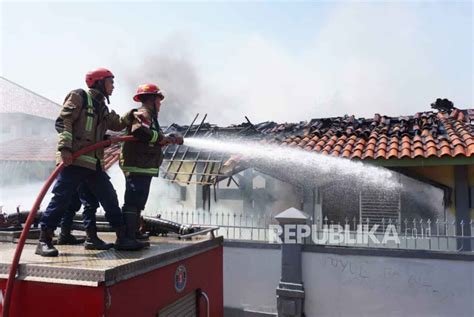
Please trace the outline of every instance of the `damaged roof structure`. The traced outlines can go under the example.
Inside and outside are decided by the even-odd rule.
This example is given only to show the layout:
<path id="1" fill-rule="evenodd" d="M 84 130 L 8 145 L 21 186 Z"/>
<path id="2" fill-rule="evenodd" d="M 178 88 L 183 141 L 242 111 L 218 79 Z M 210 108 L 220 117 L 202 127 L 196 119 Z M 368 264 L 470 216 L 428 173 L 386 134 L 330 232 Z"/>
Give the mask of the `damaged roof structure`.
<path id="1" fill-rule="evenodd" d="M 357 118 L 348 115 L 339 117 L 314 119 L 297 123 L 285 123 L 265 122 L 253 125 L 248 119 L 243 124 L 226 127 L 205 123 L 206 115 L 199 124 L 194 124 L 196 117 L 191 125 L 185 126 L 174 124 L 164 129 L 165 133 L 182 133 L 186 138 L 195 137 L 223 138 L 227 137 L 249 139 L 285 147 L 298 148 L 305 151 L 371 163 L 383 166 L 408 166 L 446 164 L 447 158 L 450 163 L 474 162 L 474 109 L 463 110 L 455 108 L 449 100 L 438 99 L 432 106 L 432 111 L 421 112 L 408 116 L 398 116 L 394 117 L 377 114 L 372 118 Z M 190 148 L 186 144 L 179 146 L 175 145 L 167 146 L 164 150 L 164 162 L 161 168 L 162 176 L 170 181 L 185 184 L 196 183 L 204 185 L 213 184 L 231 175 L 239 172 L 245 168 L 238 159 L 210 151 Z M 114 150 L 109 150 L 109 154 L 114 156 L 107 159 L 110 165 L 119 159 L 120 147 L 116 146 Z"/>
<path id="2" fill-rule="evenodd" d="M 356 118 L 348 115 L 337 117 L 313 119 L 296 123 L 286 123 L 264 122 L 253 125 L 247 117 L 243 124 L 222 127 L 206 122 L 207 114 L 202 119 L 197 115 L 190 125 L 173 124 L 164 128 L 164 133 L 179 133 L 188 138 L 195 137 L 224 138 L 228 137 L 259 141 L 266 144 L 273 144 L 336 157 L 362 161 L 384 166 L 419 165 L 432 165 L 449 160 L 449 163 L 474 161 L 474 109 L 461 110 L 457 108 L 447 99 L 438 99 L 432 106 L 433 110 L 405 116 L 390 116 L 375 114 L 373 118 Z M 11 116 L 18 114 L 25 116 L 22 120 L 33 118 L 38 120 L 26 125 L 31 126 L 30 135 L 17 135 L 15 139 L 9 139 L 0 146 L 0 161 L 54 161 L 56 144 L 53 122 L 59 111 L 59 105 L 21 86 L 1 77 L 0 82 L 0 90 L 2 99 L 0 113 Z M 169 181 L 184 184 L 196 183 L 206 185 L 213 184 L 246 168 L 244 160 L 211 151 L 189 148 L 186 143 L 180 146 L 171 145 L 164 148 L 164 160 L 161 170 L 162 176 Z M 106 149 L 106 168 L 111 167 L 120 157 L 120 145 L 115 145 Z M 39 123 L 51 126 L 51 131 L 39 139 L 34 130 Z"/>

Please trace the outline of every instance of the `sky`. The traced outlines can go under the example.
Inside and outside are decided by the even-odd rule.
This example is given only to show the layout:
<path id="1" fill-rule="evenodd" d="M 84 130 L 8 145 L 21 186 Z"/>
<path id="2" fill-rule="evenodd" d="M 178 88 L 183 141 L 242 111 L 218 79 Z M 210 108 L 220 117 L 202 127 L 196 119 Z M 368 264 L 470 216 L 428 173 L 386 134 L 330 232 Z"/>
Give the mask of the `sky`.
<path id="1" fill-rule="evenodd" d="M 131 100 L 138 84 L 149 82 L 156 83 L 165 91 L 167 98 L 160 111 L 160 123 L 189 124 L 196 113 L 208 113 L 208 121 L 223 125 L 244 123 L 246 115 L 254 123 L 266 121 L 296 122 L 318 118 L 353 114 L 357 117 L 371 117 L 376 113 L 391 115 L 411 115 L 419 111 L 428 111 L 435 98 L 450 98 L 458 108 L 474 108 L 473 81 L 473 5 L 471 1 L 322 1 L 286 2 L 282 1 L 144 2 L 91 1 L 81 2 L 1 1 L 0 75 L 61 104 L 69 90 L 85 87 L 84 76 L 88 70 L 98 67 L 108 67 L 115 75 L 115 90 L 110 107 L 120 113 L 138 105 Z"/>

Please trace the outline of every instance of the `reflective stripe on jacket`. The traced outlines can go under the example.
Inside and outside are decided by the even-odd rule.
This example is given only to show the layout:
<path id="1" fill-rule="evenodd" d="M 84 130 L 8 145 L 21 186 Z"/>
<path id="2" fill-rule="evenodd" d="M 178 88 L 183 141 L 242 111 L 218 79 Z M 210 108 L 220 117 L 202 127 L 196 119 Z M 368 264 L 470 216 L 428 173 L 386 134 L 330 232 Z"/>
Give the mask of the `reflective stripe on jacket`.
<path id="1" fill-rule="evenodd" d="M 158 123 L 157 118 L 153 119 L 153 115 L 152 110 L 143 106 L 137 110 L 143 112 L 145 117 L 141 122 L 135 121 L 127 127 L 127 134 L 136 136 L 141 141 L 133 142 L 125 142 L 122 146 L 120 161 L 120 167 L 127 175 L 139 175 L 158 176 L 159 172 L 159 168 L 163 160 L 163 155 L 161 147 L 159 143 L 162 139 L 163 135 Z"/>
<path id="2" fill-rule="evenodd" d="M 64 103 L 59 116 L 61 123 L 61 130 L 59 134 L 59 138 L 56 159 L 57 163 L 61 162 L 60 150 L 64 149 L 68 149 L 74 152 L 88 146 L 104 140 L 105 134 L 108 129 L 115 131 L 120 131 L 130 124 L 131 111 L 121 117 L 113 111 L 110 111 L 105 102 L 105 97 L 100 91 L 93 89 L 86 91 L 79 89 L 70 92 L 65 99 Z M 95 170 L 98 160 L 103 169 L 104 166 L 104 149 L 100 148 L 83 155 L 74 160 L 73 165 L 81 166 Z"/>

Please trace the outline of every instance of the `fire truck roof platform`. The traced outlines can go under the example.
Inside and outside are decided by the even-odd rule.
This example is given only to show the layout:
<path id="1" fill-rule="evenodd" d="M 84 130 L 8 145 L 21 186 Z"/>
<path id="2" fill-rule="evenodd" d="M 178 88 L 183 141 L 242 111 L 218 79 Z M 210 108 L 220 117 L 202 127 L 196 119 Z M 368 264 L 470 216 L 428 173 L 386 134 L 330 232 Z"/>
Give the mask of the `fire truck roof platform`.
<path id="1" fill-rule="evenodd" d="M 57 247 L 60 253 L 59 257 L 42 257 L 35 254 L 36 244 L 26 244 L 21 257 L 17 278 L 19 280 L 87 286 L 97 286 L 103 283 L 107 286 L 147 273 L 173 263 L 187 259 L 223 245 L 223 237 L 211 238 L 207 236 L 198 236 L 191 239 L 181 240 L 174 236 L 166 237 L 150 237 L 151 247 L 140 251 L 116 251 L 112 249 L 104 251 L 94 250 L 85 250 L 82 245 L 74 246 L 61 245 Z M 0 279 L 7 277 L 16 246 L 14 243 L 0 243 Z M 104 240 L 113 241 L 114 236 L 110 234 L 102 234 L 101 236 Z"/>

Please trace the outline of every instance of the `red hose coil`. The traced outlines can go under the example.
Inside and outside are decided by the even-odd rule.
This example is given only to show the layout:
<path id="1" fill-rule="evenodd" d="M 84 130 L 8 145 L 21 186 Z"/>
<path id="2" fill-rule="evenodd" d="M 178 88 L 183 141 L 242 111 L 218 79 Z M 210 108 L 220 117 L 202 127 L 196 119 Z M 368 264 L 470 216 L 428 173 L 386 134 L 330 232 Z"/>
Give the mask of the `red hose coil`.
<path id="1" fill-rule="evenodd" d="M 9 315 L 10 306 L 14 284 L 21 254 L 23 250 L 26 239 L 36 214 L 43 199 L 49 188 L 59 173 L 64 167 L 64 163 L 60 163 L 55 169 L 46 181 L 37 197 L 31 210 L 28 216 L 18 242 L 10 269 L 5 290 L 5 295 L 3 303 L 3 317 L 8 317 Z M 123 137 L 112 138 L 92 145 L 84 148 L 74 153 L 72 157 L 75 159 L 79 156 L 95 150 L 98 148 L 105 147 L 118 142 L 135 141 L 137 140 L 132 136 L 121 136 Z"/>

